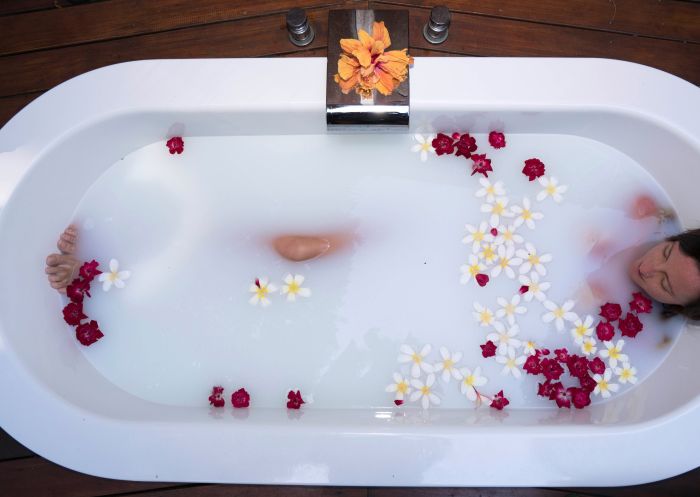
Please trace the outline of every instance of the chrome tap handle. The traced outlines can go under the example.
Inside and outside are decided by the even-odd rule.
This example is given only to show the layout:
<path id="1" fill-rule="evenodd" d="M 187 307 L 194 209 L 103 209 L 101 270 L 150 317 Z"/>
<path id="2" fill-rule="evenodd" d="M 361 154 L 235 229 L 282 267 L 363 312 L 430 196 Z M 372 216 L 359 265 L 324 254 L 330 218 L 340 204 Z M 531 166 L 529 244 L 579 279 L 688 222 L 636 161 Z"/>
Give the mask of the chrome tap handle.
<path id="1" fill-rule="evenodd" d="M 315 34 L 312 26 L 308 21 L 305 11 L 300 8 L 292 8 L 287 12 L 286 19 L 286 23 L 290 40 L 294 45 L 302 47 L 308 45 L 313 41 Z"/>
<path id="2" fill-rule="evenodd" d="M 423 35 L 428 42 L 434 44 L 439 44 L 444 42 L 448 36 L 448 31 L 451 19 L 450 10 L 444 6 L 436 6 L 431 9 L 429 22 L 425 24 L 423 31 Z"/>

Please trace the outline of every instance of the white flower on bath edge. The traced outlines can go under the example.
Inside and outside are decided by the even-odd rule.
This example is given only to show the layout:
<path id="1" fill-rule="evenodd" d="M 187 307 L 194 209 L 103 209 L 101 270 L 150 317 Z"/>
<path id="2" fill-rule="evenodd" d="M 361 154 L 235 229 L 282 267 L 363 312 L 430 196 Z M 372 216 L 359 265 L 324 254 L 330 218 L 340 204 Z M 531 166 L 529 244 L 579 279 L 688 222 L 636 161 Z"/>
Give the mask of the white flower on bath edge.
<path id="1" fill-rule="evenodd" d="M 486 269 L 479 261 L 476 255 L 470 253 L 468 264 L 462 265 L 460 268 L 462 275 L 460 279 L 460 283 L 467 284 L 470 280 L 475 279 L 476 275 L 480 273 Z"/>
<path id="2" fill-rule="evenodd" d="M 539 183 L 545 188 L 537 194 L 537 200 L 540 201 L 544 200 L 547 196 L 551 196 L 557 203 L 561 202 L 562 198 L 562 194 L 566 192 L 569 186 L 562 185 L 558 185 L 558 181 L 555 177 L 549 176 L 551 177 L 542 177 L 538 179 Z"/>
<path id="3" fill-rule="evenodd" d="M 428 135 L 424 136 L 420 134 L 415 134 L 414 138 L 418 143 L 413 145 L 411 148 L 411 152 L 420 152 L 420 158 L 422 162 L 427 161 L 428 154 L 434 155 L 435 151 L 431 145 L 432 139 L 432 135 Z"/>
<path id="4" fill-rule="evenodd" d="M 487 178 L 480 178 L 479 181 L 480 185 L 483 187 L 476 192 L 476 197 L 480 198 L 485 196 L 487 202 L 494 202 L 497 196 L 501 196 L 505 195 L 505 190 L 502 182 L 498 181 L 492 184 Z"/>
<path id="5" fill-rule="evenodd" d="M 515 276 L 515 272 L 511 266 L 518 266 L 522 263 L 522 259 L 513 256 L 515 251 L 514 246 L 499 245 L 497 251 L 498 259 L 495 266 L 491 269 L 491 277 L 497 277 L 502 272 L 504 272 L 508 278 L 513 279 Z"/>
<path id="6" fill-rule="evenodd" d="M 497 229 L 498 234 L 497 235 L 494 243 L 497 245 L 501 245 L 504 244 L 508 247 L 513 247 L 517 244 L 521 244 L 525 241 L 522 236 L 516 233 L 517 227 L 513 225 L 500 225 Z"/>
<path id="7" fill-rule="evenodd" d="M 109 265 L 110 272 L 100 274 L 98 278 L 99 281 L 103 282 L 103 291 L 108 292 L 113 284 L 117 288 L 121 289 L 125 287 L 124 281 L 130 277 L 130 271 L 119 271 L 119 262 L 115 259 L 111 259 Z"/>
<path id="8" fill-rule="evenodd" d="M 256 279 L 254 284 L 250 286 L 249 291 L 254 294 L 249 301 L 251 304 L 256 305 L 259 303 L 264 307 L 268 306 L 271 302 L 268 298 L 268 294 L 273 293 L 277 291 L 277 287 L 269 282 L 268 277 L 262 277 Z"/>
<path id="9" fill-rule="evenodd" d="M 472 371 L 466 367 L 459 370 L 463 378 L 460 385 L 460 389 L 462 394 L 466 395 L 467 399 L 473 402 L 477 401 L 477 394 L 476 387 L 482 386 L 488 382 L 487 378 L 482 376 L 480 367 L 477 367 Z"/>
<path id="10" fill-rule="evenodd" d="M 608 358 L 609 365 L 613 368 L 617 366 L 618 361 L 623 362 L 621 363 L 629 362 L 629 357 L 621 352 L 625 344 L 624 340 L 620 339 L 615 345 L 610 341 L 603 342 L 606 349 L 600 351 L 599 353 L 600 357 L 604 358 Z"/>
<path id="11" fill-rule="evenodd" d="M 554 321 L 556 328 L 560 332 L 564 330 L 564 321 L 572 322 L 579 319 L 577 314 L 571 311 L 575 304 L 574 300 L 569 300 L 560 306 L 551 301 L 545 301 L 543 304 L 546 309 L 550 311 L 542 316 L 542 320 L 547 323 Z"/>
<path id="12" fill-rule="evenodd" d="M 433 366 L 425 361 L 425 357 L 429 354 L 432 348 L 430 344 L 425 344 L 419 352 L 417 352 L 411 347 L 405 344 L 400 346 L 400 351 L 401 353 L 398 357 L 398 363 L 406 363 L 411 362 L 411 376 L 415 378 L 420 377 L 420 371 L 422 370 L 428 374 L 433 373 L 434 369 Z"/>
<path id="13" fill-rule="evenodd" d="M 444 347 L 440 347 L 440 353 L 442 357 L 442 361 L 434 364 L 434 370 L 437 375 L 442 371 L 442 378 L 443 382 L 447 383 L 451 377 L 455 378 L 457 380 L 462 380 L 462 375 L 456 365 L 462 358 L 462 353 L 460 352 L 450 353 L 448 349 Z"/>
<path id="14" fill-rule="evenodd" d="M 526 359 L 526 356 L 522 355 L 516 358 L 514 349 L 509 349 L 507 356 L 503 355 L 500 355 L 495 358 L 497 362 L 504 365 L 501 374 L 506 375 L 509 373 L 513 375 L 516 378 L 520 378 L 522 374 L 520 368 L 521 365 L 525 363 Z"/>
<path id="15" fill-rule="evenodd" d="M 536 248 L 530 243 L 525 243 L 525 249 L 518 249 L 516 252 L 516 256 L 522 259 L 523 262 L 519 270 L 520 274 L 526 273 L 533 269 L 542 276 L 546 275 L 546 267 L 542 264 L 551 262 L 552 258 L 551 254 L 538 255 Z"/>
<path id="16" fill-rule="evenodd" d="M 583 322 L 580 318 L 573 322 L 575 327 L 571 329 L 571 334 L 576 344 L 583 344 L 584 340 L 592 335 L 593 331 L 592 324 L 594 319 L 588 314 Z"/>
<path id="17" fill-rule="evenodd" d="M 475 319 L 481 326 L 488 326 L 493 325 L 495 320 L 495 316 L 492 310 L 487 307 L 482 306 L 479 302 L 474 302 L 473 306 L 476 311 L 472 313 Z"/>
<path id="18" fill-rule="evenodd" d="M 287 301 L 295 301 L 297 295 L 304 297 L 309 297 L 311 293 L 310 289 L 301 287 L 304 281 L 304 276 L 300 275 L 294 275 L 288 274 L 284 280 L 285 283 L 282 288 L 282 294 L 287 294 Z"/>
<path id="19" fill-rule="evenodd" d="M 509 303 L 505 298 L 499 297 L 497 298 L 497 302 L 501 308 L 496 311 L 496 315 L 499 319 L 505 317 L 510 325 L 515 325 L 515 314 L 526 314 L 527 308 L 519 305 L 521 300 L 520 294 L 515 294 L 511 299 Z"/>
<path id="20" fill-rule="evenodd" d="M 619 385 L 610 382 L 612 372 L 610 368 L 605 370 L 604 375 L 597 374 L 593 375 L 593 379 L 598 383 L 593 391 L 594 394 L 600 394 L 604 398 L 610 397 L 610 392 L 615 392 L 619 389 Z"/>
<path id="21" fill-rule="evenodd" d="M 417 400 L 420 398 L 423 409 L 428 409 L 431 404 L 438 405 L 440 404 L 440 398 L 433 392 L 432 387 L 435 381 L 435 374 L 429 374 L 426 379 L 425 383 L 418 379 L 411 380 L 411 384 L 416 390 L 411 394 L 410 399 L 412 402 Z"/>
<path id="22" fill-rule="evenodd" d="M 546 300 L 545 292 L 550 288 L 551 284 L 548 282 L 540 282 L 539 274 L 535 272 L 531 272 L 530 276 L 521 275 L 519 278 L 519 282 L 523 285 L 528 287 L 528 291 L 524 295 L 524 300 L 529 303 L 534 298 L 541 302 Z"/>
<path id="23" fill-rule="evenodd" d="M 519 327 L 515 325 L 506 330 L 504 326 L 499 322 L 495 322 L 494 325 L 495 332 L 488 334 L 486 338 L 494 343 L 497 347 L 497 353 L 500 355 L 504 355 L 512 353 L 515 353 L 516 348 L 520 347 L 521 341 L 515 338 L 513 338 L 519 334 Z"/>
<path id="24" fill-rule="evenodd" d="M 411 393 L 411 389 L 410 385 L 409 380 L 405 378 L 400 374 L 395 372 L 393 375 L 394 383 L 393 383 L 386 387 L 385 392 L 395 392 L 395 400 L 404 400 L 404 396 Z"/>
<path id="25" fill-rule="evenodd" d="M 509 200 L 507 197 L 499 197 L 492 203 L 486 203 L 481 205 L 481 212 L 490 214 L 490 226 L 497 227 L 502 216 L 505 217 L 512 217 L 512 213 L 507 207 Z"/>
<path id="26" fill-rule="evenodd" d="M 634 384 L 638 381 L 636 375 L 637 371 L 636 368 L 630 366 L 629 362 L 623 362 L 621 369 L 617 367 L 613 369 L 614 373 L 618 376 L 618 380 L 623 384 L 628 382 Z"/>
<path id="27" fill-rule="evenodd" d="M 468 233 L 463 239 L 463 243 L 467 244 L 472 243 L 472 252 L 477 253 L 482 243 L 489 243 L 493 241 L 493 237 L 486 222 L 482 221 L 480 225 L 476 227 L 469 225 L 464 225 Z"/>
<path id="28" fill-rule="evenodd" d="M 535 229 L 535 222 L 544 218 L 543 214 L 539 212 L 533 212 L 531 209 L 531 204 L 529 199 L 526 196 L 523 200 L 522 207 L 517 205 L 512 207 L 511 210 L 516 217 L 513 226 L 518 227 L 524 223 L 531 229 Z"/>

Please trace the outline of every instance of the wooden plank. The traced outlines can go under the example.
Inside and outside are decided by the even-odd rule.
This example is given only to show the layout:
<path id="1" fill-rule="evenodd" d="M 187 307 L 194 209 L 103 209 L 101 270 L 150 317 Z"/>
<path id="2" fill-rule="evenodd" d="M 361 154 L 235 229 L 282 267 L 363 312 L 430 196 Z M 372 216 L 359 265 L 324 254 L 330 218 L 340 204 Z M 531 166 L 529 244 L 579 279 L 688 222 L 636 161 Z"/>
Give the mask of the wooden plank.
<path id="1" fill-rule="evenodd" d="M 0 429 L 0 461 L 11 459 L 15 459 L 23 457 L 30 457 L 35 454 L 16 441 L 7 433 L 4 430 Z M 2 115 L 0 112 L 0 119 Z"/>
<path id="2" fill-rule="evenodd" d="M 55 8 L 54 4 L 54 0 L 2 0 L 0 3 L 0 15 L 14 14 L 18 13 L 49 9 Z"/>
<path id="3" fill-rule="evenodd" d="M 422 48 L 469 55 L 492 56 L 598 57 L 625 60 L 651 66 L 669 72 L 696 84 L 700 84 L 700 44 L 695 44 L 599 31 L 472 15 L 453 13 L 448 40 L 440 45 L 432 45 L 423 38 L 422 29 L 426 21 L 426 10 L 410 7 L 410 47 Z M 369 2 L 373 8 L 404 8 L 381 2 Z"/>
<path id="4" fill-rule="evenodd" d="M 39 457 L 32 457 L 7 461 L 0 463 L 0 487 L 2 494 L 8 496 L 57 497 L 90 497 L 158 489 L 159 488 L 178 487 L 182 485 L 163 482 L 152 483 L 134 482 L 106 479 L 87 475 L 64 468 Z"/>
<path id="5" fill-rule="evenodd" d="M 220 23 L 153 34 L 37 52 L 0 57 L 0 74 L 12 74 L 13 78 L 0 78 L 0 96 L 8 96 L 46 90 L 70 78 L 99 67 L 126 61 L 160 58 L 198 58 L 268 56 L 301 51 L 288 40 L 284 14 L 275 14 L 267 16 Z M 309 19 L 315 26 L 316 38 L 304 51 L 327 46 L 326 29 L 328 7 L 308 11 Z M 348 5 L 340 2 L 337 7 Z"/>
<path id="6" fill-rule="evenodd" d="M 368 497 L 583 497 L 585 494 L 555 489 L 525 488 L 492 488 L 461 487 L 457 488 L 369 488 Z"/>
<path id="7" fill-rule="evenodd" d="M 697 497 L 700 493 L 700 468 L 696 469 L 669 479 L 643 485 L 621 487 L 597 488 L 592 487 L 588 488 L 573 488 L 561 489 L 573 492 L 583 492 L 606 497 Z"/>
<path id="8" fill-rule="evenodd" d="M 367 497 L 367 489 L 362 487 L 323 487 L 301 486 L 278 486 L 256 485 L 204 485 L 140 493 L 138 497 L 267 497 L 272 496 L 295 497 Z M 555 497 L 565 497 L 559 495 Z"/>
<path id="9" fill-rule="evenodd" d="M 270 14 L 285 14 L 291 6 L 309 9 L 338 4 L 337 0 L 297 0 L 293 3 L 282 0 L 258 0 L 254 2 L 232 2 L 228 0 L 213 0 L 205 1 L 159 0 L 155 2 L 144 2 L 140 0 L 114 0 L 86 5 L 71 9 L 56 9 L 15 16 L 0 17 L 0 55 L 66 46 L 171 30 Z"/>
<path id="10" fill-rule="evenodd" d="M 4 126 L 11 118 L 23 108 L 40 95 L 43 93 L 41 92 L 35 92 L 33 93 L 25 94 L 9 97 L 4 97 L 0 98 L 0 127 Z"/>
<path id="11" fill-rule="evenodd" d="M 593 29 L 700 43 L 700 3 L 669 0 L 542 0 L 533 1 L 512 0 L 442 0 L 438 3 L 446 6 L 453 12 L 488 16 Z M 387 0 L 392 4 L 430 8 L 437 3 L 429 0 Z"/>

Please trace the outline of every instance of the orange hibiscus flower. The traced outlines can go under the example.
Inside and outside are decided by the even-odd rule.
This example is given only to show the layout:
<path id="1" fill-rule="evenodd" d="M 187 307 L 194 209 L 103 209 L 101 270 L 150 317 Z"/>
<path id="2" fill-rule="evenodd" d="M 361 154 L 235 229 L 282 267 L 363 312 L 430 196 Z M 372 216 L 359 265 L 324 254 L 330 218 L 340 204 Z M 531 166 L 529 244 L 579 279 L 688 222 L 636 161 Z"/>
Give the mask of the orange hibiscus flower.
<path id="1" fill-rule="evenodd" d="M 383 22 L 374 22 L 371 37 L 365 30 L 359 30 L 359 39 L 340 39 L 340 45 L 343 51 L 338 62 L 338 73 L 333 77 L 345 95 L 354 88 L 359 95 L 369 97 L 374 88 L 384 95 L 390 95 L 408 75 L 408 66 L 413 63 L 413 58 L 407 54 L 407 49 L 385 51 L 391 44 L 389 33 Z"/>

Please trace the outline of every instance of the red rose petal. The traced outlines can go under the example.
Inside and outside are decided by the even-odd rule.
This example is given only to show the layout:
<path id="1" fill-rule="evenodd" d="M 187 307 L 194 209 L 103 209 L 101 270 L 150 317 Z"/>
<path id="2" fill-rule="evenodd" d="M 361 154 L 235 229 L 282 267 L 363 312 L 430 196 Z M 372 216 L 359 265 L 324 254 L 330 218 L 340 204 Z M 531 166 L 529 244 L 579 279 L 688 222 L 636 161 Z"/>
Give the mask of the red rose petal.
<path id="1" fill-rule="evenodd" d="M 598 374 L 604 374 L 606 368 L 604 362 L 598 357 L 597 357 L 590 361 L 589 362 L 589 368 L 593 373 Z"/>
<path id="2" fill-rule="evenodd" d="M 105 335 L 99 330 L 98 324 L 95 320 L 91 320 L 89 323 L 85 323 L 77 326 L 76 331 L 76 337 L 81 344 L 85 346 L 89 346 L 96 342 Z"/>
<path id="3" fill-rule="evenodd" d="M 291 390 L 288 392 L 288 396 L 287 409 L 300 409 L 301 405 L 305 403 L 301 395 L 299 390 L 295 391 Z"/>
<path id="4" fill-rule="evenodd" d="M 494 408 L 498 410 L 502 410 L 506 406 L 509 404 L 508 399 L 504 397 L 503 390 L 502 390 L 493 397 L 490 407 Z"/>
<path id="5" fill-rule="evenodd" d="M 499 149 L 506 146 L 506 142 L 504 134 L 496 131 L 491 131 L 488 138 L 490 145 L 494 148 Z"/>
<path id="6" fill-rule="evenodd" d="M 456 132 L 453 132 L 452 135 L 451 135 L 454 140 L 459 140 L 460 138 L 460 134 Z"/>
<path id="7" fill-rule="evenodd" d="M 466 133 L 459 137 L 458 141 L 455 143 L 455 147 L 457 150 L 455 156 L 463 156 L 466 158 L 470 158 L 472 153 L 477 150 L 476 140 L 468 134 Z"/>
<path id="8" fill-rule="evenodd" d="M 578 379 L 582 389 L 587 392 L 593 392 L 593 391 L 597 385 L 597 382 L 589 375 L 585 375 L 581 377 Z"/>
<path id="9" fill-rule="evenodd" d="M 535 355 L 530 355 L 526 360 L 522 368 L 529 374 L 536 375 L 540 374 L 542 370 L 541 365 L 539 358 Z"/>
<path id="10" fill-rule="evenodd" d="M 170 154 L 181 154 L 184 149 L 184 142 L 182 138 L 178 136 L 179 137 L 174 137 L 170 139 L 165 143 L 168 148 Z"/>
<path id="11" fill-rule="evenodd" d="M 212 388 L 212 392 L 208 399 L 210 404 L 215 407 L 219 408 L 225 406 L 225 399 L 223 398 L 223 394 L 224 388 L 220 386 L 215 386 Z"/>
<path id="12" fill-rule="evenodd" d="M 519 288 L 519 292 L 521 295 L 527 293 L 529 290 L 529 286 L 527 285 L 523 285 Z"/>
<path id="13" fill-rule="evenodd" d="M 494 237 L 498 235 L 498 230 L 495 228 L 491 228 L 490 232 Z"/>
<path id="14" fill-rule="evenodd" d="M 636 292 L 632 294 L 633 300 L 629 304 L 630 310 L 639 313 L 650 313 L 653 308 L 652 301 L 640 292 Z"/>
<path id="15" fill-rule="evenodd" d="M 522 173 L 528 177 L 529 181 L 533 181 L 537 178 L 543 176 L 545 172 L 545 166 L 539 159 L 533 158 L 525 161 L 525 165 L 523 169 L 522 168 Z"/>
<path id="16" fill-rule="evenodd" d="M 562 383 L 559 382 L 552 385 L 552 390 L 550 393 L 550 400 L 554 400 L 559 408 L 570 408 L 571 402 L 567 390 Z"/>
<path id="17" fill-rule="evenodd" d="M 584 357 L 576 355 L 571 355 L 567 362 L 567 366 L 569 370 L 570 375 L 579 379 L 587 375 L 588 375 L 589 361 Z"/>
<path id="18" fill-rule="evenodd" d="M 541 360 L 542 373 L 546 379 L 551 380 L 558 380 L 564 372 L 564 370 L 560 364 L 554 359 L 545 358 Z"/>
<path id="19" fill-rule="evenodd" d="M 590 398 L 590 393 L 582 388 L 571 387 L 567 389 L 567 390 L 573 404 L 576 409 L 582 409 L 587 406 L 591 403 Z"/>
<path id="20" fill-rule="evenodd" d="M 431 144 L 435 151 L 437 155 L 450 154 L 454 153 L 454 140 L 450 137 L 442 133 L 438 133 L 436 137 L 432 140 Z"/>
<path id="21" fill-rule="evenodd" d="M 622 309 L 620 305 L 615 303 L 607 303 L 602 306 L 601 307 L 599 315 L 608 321 L 611 322 L 615 321 L 620 318 L 622 313 Z"/>
<path id="22" fill-rule="evenodd" d="M 475 154 L 471 156 L 473 162 L 471 175 L 478 173 L 482 174 L 486 177 L 488 177 L 488 172 L 493 170 L 491 166 L 491 160 L 486 158 L 486 154 Z"/>
<path id="23" fill-rule="evenodd" d="M 607 322 L 601 321 L 596 327 L 596 333 L 599 340 L 604 341 L 610 341 L 614 336 L 615 329 L 613 325 Z"/>
<path id="24" fill-rule="evenodd" d="M 68 325 L 77 326 L 83 319 L 87 319 L 87 315 L 83 314 L 83 308 L 82 303 L 71 302 L 63 308 L 63 313 L 64 319 Z"/>
<path id="25" fill-rule="evenodd" d="M 561 363 L 565 363 L 567 362 L 569 357 L 567 348 L 562 348 L 560 349 L 555 349 L 554 352 L 557 361 Z"/>
<path id="26" fill-rule="evenodd" d="M 396 406 L 401 406 L 404 402 L 403 400 L 397 399 L 393 401 Z"/>
<path id="27" fill-rule="evenodd" d="M 484 287 L 489 281 L 489 277 L 488 275 L 479 273 L 475 277 L 475 278 L 477 282 L 480 287 Z"/>
<path id="28" fill-rule="evenodd" d="M 482 350 L 482 356 L 485 358 L 491 357 L 495 355 L 496 353 L 497 348 L 495 344 L 490 340 L 483 344 L 479 346 Z"/>
<path id="29" fill-rule="evenodd" d="M 92 281 L 95 277 L 103 273 L 98 270 L 99 263 L 93 259 L 91 262 L 87 262 L 83 264 L 80 268 L 79 273 L 80 277 L 87 281 L 88 283 Z"/>
<path id="30" fill-rule="evenodd" d="M 234 408 L 244 408 L 249 407 L 250 397 L 247 391 L 243 387 L 232 394 L 231 398 L 231 402 Z"/>
<path id="31" fill-rule="evenodd" d="M 622 335 L 633 338 L 643 329 L 643 325 L 639 319 L 636 314 L 631 313 L 627 313 L 625 318 L 619 320 L 618 325 Z"/>

